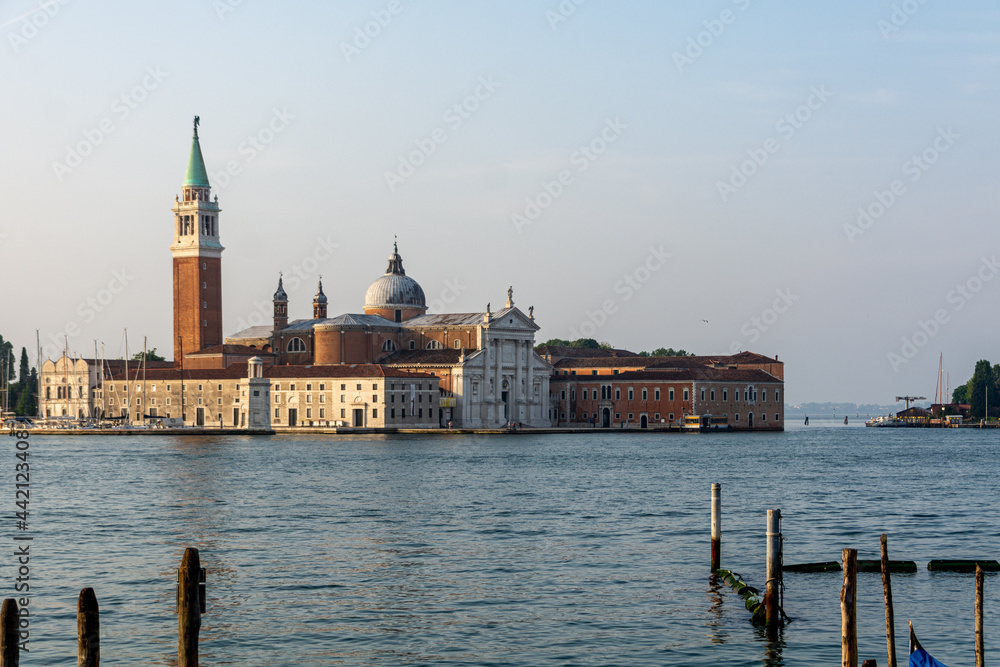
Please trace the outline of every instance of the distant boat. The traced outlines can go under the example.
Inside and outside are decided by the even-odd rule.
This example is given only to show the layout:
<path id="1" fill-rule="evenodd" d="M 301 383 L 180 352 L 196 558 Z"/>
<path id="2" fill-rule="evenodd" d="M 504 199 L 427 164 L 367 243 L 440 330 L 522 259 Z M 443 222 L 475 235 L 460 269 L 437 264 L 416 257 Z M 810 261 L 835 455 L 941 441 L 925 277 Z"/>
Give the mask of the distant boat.
<path id="1" fill-rule="evenodd" d="M 848 418 L 849 417 L 845 416 L 844 421 L 844 425 L 848 425 Z"/>
<path id="2" fill-rule="evenodd" d="M 922 648 L 916 637 L 912 626 L 912 622 L 908 622 L 910 631 L 909 658 L 909 667 L 945 667 L 947 666 L 935 659 Z"/>
<path id="3" fill-rule="evenodd" d="M 808 426 L 809 424 L 809 418 L 807 415 L 805 418 L 804 425 Z"/>

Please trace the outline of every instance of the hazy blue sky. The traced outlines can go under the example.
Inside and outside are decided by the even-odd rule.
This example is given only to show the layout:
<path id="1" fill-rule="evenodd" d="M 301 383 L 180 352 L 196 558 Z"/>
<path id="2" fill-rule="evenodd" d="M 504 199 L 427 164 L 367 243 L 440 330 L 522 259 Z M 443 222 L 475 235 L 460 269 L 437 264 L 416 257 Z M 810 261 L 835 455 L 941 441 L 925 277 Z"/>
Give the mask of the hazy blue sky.
<path id="1" fill-rule="evenodd" d="M 706 354 L 748 349 L 785 360 L 788 401 L 890 401 L 898 393 L 933 394 L 940 351 L 954 386 L 970 377 L 976 359 L 1000 360 L 997 330 L 1000 283 L 998 208 L 1000 8 L 988 1 L 774 3 L 755 0 L 688 2 L 382 0 L 350 3 L 183 0 L 169 3 L 53 2 L 14 0 L 0 6 L 3 76 L 0 244 L 8 278 L 0 334 L 32 349 L 37 328 L 52 354 L 69 327 L 71 349 L 89 355 L 100 340 L 108 356 L 120 355 L 126 326 L 132 352 L 147 335 L 150 347 L 172 349 L 171 206 L 183 180 L 194 114 L 200 115 L 203 153 L 221 206 L 225 332 L 267 320 L 279 270 L 306 279 L 286 279 L 292 318 L 309 318 L 317 274 L 322 273 L 332 313 L 360 312 L 368 284 L 383 273 L 395 233 L 408 273 L 422 284 L 434 311 L 477 311 L 501 304 L 511 283 L 518 306 L 534 305 L 540 340 L 585 335 L 635 350 L 672 346 Z"/>

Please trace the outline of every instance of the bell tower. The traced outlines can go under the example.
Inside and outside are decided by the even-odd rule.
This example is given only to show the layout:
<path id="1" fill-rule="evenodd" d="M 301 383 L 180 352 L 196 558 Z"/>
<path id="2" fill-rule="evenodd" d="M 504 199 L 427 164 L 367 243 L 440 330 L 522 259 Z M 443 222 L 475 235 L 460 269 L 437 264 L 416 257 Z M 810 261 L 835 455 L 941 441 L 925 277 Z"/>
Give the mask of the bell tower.
<path id="1" fill-rule="evenodd" d="M 222 343 L 221 253 L 224 249 L 220 242 L 218 220 L 220 210 L 217 198 L 211 199 L 209 181 L 201 151 L 198 133 L 200 118 L 195 115 L 192 144 L 181 196 L 175 197 L 174 214 L 174 242 L 170 248 L 173 258 L 174 335 L 174 359 L 176 365 L 180 366 L 183 355 Z"/>

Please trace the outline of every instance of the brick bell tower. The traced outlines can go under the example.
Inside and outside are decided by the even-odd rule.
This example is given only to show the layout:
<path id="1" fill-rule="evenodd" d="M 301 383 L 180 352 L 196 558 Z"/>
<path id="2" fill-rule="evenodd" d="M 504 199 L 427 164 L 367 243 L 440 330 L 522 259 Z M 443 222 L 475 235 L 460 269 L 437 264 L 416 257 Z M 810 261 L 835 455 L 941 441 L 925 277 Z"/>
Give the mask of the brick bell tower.
<path id="1" fill-rule="evenodd" d="M 212 201 L 210 197 L 210 186 L 199 142 L 198 129 L 200 118 L 195 116 L 192 144 L 181 196 L 175 198 L 175 205 L 172 209 L 175 215 L 174 242 L 170 248 L 173 258 L 174 365 L 180 366 L 184 355 L 215 345 L 223 343 L 222 325 L 221 254 L 224 249 L 220 244 L 218 222 L 219 207 L 217 197 Z"/>

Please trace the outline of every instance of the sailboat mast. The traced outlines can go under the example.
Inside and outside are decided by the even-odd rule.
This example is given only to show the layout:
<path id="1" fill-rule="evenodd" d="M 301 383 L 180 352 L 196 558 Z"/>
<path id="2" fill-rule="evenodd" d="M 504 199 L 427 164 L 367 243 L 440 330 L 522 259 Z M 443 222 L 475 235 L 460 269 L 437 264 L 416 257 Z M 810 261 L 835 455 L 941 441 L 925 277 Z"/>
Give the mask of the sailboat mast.
<path id="1" fill-rule="evenodd" d="M 128 365 L 128 352 L 127 329 L 124 329 L 125 362 L 124 367 L 125 371 L 124 375 L 125 379 L 125 396 L 126 402 L 125 419 L 124 424 L 128 426 L 131 422 L 130 417 L 131 404 Z"/>
<path id="2" fill-rule="evenodd" d="M 147 348 L 147 337 L 144 335 L 143 358 L 142 366 L 143 374 L 142 392 L 143 392 L 142 400 L 143 416 L 145 422 L 145 415 L 148 413 L 146 403 L 146 396 L 147 392 L 146 381 L 146 370 Z"/>
<path id="3" fill-rule="evenodd" d="M 37 370 L 38 385 L 37 390 L 38 391 L 36 403 L 37 412 L 37 416 L 40 420 L 42 416 L 41 395 L 42 397 L 41 388 L 41 376 L 42 374 L 40 337 L 39 330 L 36 329 L 36 348 Z"/>

